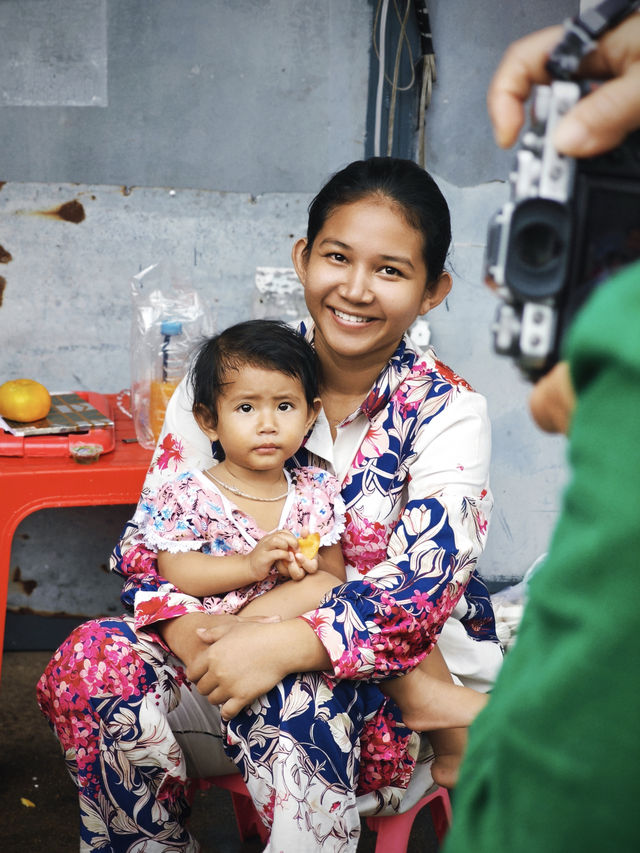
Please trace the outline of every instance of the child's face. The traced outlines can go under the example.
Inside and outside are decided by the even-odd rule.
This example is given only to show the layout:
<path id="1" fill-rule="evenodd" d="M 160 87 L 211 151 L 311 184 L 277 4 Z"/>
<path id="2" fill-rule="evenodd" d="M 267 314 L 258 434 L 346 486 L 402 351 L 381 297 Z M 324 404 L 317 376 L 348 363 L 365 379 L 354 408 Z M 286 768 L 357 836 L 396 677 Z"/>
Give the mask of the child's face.
<path id="1" fill-rule="evenodd" d="M 319 399 L 309 408 L 300 380 L 272 369 L 263 369 L 247 365 L 231 372 L 217 406 L 217 426 L 203 430 L 212 441 L 219 441 L 225 453 L 225 464 L 253 471 L 262 471 L 282 468 L 286 460 L 298 450 L 306 433 L 314 421 L 320 406 Z"/>
<path id="2" fill-rule="evenodd" d="M 305 300 L 316 325 L 315 345 L 320 357 L 363 360 L 373 366 L 384 364 L 393 353 L 403 335 L 416 318 L 437 305 L 448 293 L 451 278 L 447 274 L 427 289 L 428 273 L 424 258 L 422 233 L 410 226 L 400 211 L 389 202 L 373 197 L 338 207 L 327 219 L 315 240 L 308 257 L 304 253 L 306 242 L 299 240 L 293 248 L 293 262 L 305 289 Z"/>

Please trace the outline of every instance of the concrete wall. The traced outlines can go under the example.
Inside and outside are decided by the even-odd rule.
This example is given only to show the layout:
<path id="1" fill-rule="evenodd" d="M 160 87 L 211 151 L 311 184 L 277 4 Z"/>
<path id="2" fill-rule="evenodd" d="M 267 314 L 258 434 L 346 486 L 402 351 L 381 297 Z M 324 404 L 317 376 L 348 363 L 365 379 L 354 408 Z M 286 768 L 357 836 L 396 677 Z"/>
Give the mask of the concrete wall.
<path id="1" fill-rule="evenodd" d="M 288 266 L 292 238 L 305 232 L 306 205 L 329 173 L 367 152 L 376 61 L 370 50 L 376 3 L 365 0 L 201 0 L 132 2 L 125 0 L 6 0 L 0 6 L 0 34 L 10 47 L 0 59 L 0 117 L 4 131 L 0 155 L 0 262 L 0 379 L 30 375 L 52 388 L 116 391 L 129 386 L 129 277 L 154 261 L 171 261 L 212 305 L 219 328 L 255 312 L 255 268 Z M 455 282 L 451 297 L 430 316 L 432 339 L 440 356 L 487 396 L 493 421 L 495 514 L 482 572 L 494 583 L 520 577 L 547 546 L 565 476 L 563 440 L 539 435 L 525 412 L 528 388 L 509 362 L 492 354 L 488 331 L 496 304 L 480 282 L 487 218 L 505 199 L 510 156 L 494 148 L 484 105 L 486 86 L 499 55 L 512 38 L 575 13 L 577 2 L 430 0 L 438 76 L 427 118 L 428 166 L 451 203 L 455 243 L 450 260 Z M 130 508 L 44 510 L 21 523 L 13 548 L 10 608 L 40 613 L 64 612 L 78 616 L 117 611 L 118 582 L 104 571 L 109 550 Z M 407 141 L 414 134 L 409 115 L 400 128 Z M 68 201 L 78 215 L 64 219 Z"/>

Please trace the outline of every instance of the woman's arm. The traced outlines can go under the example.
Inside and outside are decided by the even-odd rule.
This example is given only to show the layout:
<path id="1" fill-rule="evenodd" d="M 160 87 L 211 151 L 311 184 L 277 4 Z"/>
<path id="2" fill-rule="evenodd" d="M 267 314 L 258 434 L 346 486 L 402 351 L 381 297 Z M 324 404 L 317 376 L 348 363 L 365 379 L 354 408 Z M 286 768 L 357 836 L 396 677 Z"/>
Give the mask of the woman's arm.
<path id="1" fill-rule="evenodd" d="M 492 502 L 488 487 L 488 469 L 490 453 L 490 429 L 483 397 L 442 379 L 430 388 L 418 382 L 404 394 L 406 410 L 415 397 L 419 420 L 414 433 L 408 476 L 408 500 L 395 526 L 387 550 L 387 558 L 359 581 L 344 584 L 316 611 L 303 616 L 321 640 L 330 656 L 337 677 L 379 679 L 414 668 L 435 644 L 442 627 L 466 589 L 485 541 Z M 379 426 L 393 437 L 393 429 L 399 432 L 397 411 Z"/>

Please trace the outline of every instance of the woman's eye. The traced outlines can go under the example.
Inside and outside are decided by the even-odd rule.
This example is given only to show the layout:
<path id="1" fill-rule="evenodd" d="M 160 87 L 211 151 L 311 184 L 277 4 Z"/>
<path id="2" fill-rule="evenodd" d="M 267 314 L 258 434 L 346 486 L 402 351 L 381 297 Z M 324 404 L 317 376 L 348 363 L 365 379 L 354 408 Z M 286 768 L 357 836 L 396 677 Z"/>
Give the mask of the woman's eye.
<path id="1" fill-rule="evenodd" d="M 340 253 L 336 252 L 331 252 L 328 256 L 332 259 L 338 262 L 342 263 L 346 261 L 346 257 Z"/>
<path id="2" fill-rule="evenodd" d="M 398 277 L 403 274 L 396 268 L 389 266 L 385 266 L 383 269 L 384 274 L 389 276 Z"/>

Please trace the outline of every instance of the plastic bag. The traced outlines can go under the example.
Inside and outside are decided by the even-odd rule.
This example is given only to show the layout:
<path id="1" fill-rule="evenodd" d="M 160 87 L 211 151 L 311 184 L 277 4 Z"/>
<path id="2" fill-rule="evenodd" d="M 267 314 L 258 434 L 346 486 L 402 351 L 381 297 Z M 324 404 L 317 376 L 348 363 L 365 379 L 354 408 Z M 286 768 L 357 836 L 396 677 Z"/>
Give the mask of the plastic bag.
<path id="1" fill-rule="evenodd" d="M 195 347 L 213 329 L 210 311 L 196 292 L 179 278 L 168 264 L 154 264 L 131 278 L 132 314 L 130 350 L 131 366 L 131 408 L 137 438 L 142 447 L 154 449 L 161 430 L 167 404 L 174 390 L 188 370 L 190 357 Z"/>
<path id="2" fill-rule="evenodd" d="M 547 556 L 546 552 L 538 557 L 528 569 L 520 582 L 502 589 L 495 593 L 491 597 L 496 623 L 497 636 L 505 652 L 512 648 L 517 638 L 518 631 L 527 599 L 528 584 L 533 574 L 544 562 Z"/>

